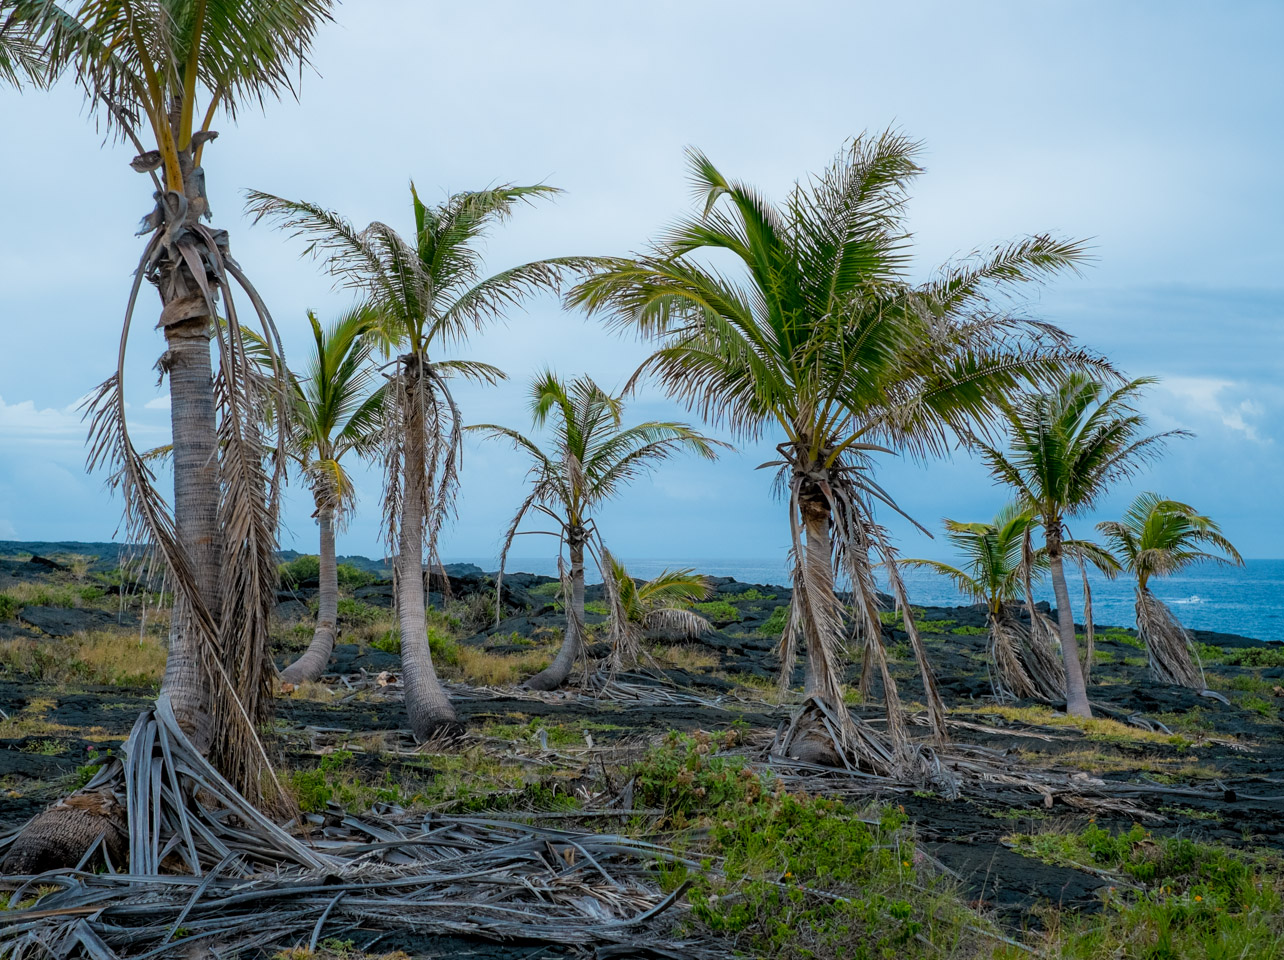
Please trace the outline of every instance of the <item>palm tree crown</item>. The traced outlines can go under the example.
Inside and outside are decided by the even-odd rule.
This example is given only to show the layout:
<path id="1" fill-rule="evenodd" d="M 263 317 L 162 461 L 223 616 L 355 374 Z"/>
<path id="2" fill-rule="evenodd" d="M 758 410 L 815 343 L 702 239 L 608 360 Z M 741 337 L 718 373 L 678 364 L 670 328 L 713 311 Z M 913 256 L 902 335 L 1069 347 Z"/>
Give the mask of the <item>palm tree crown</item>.
<path id="1" fill-rule="evenodd" d="M 469 429 L 487 432 L 487 436 L 506 438 L 531 458 L 532 491 L 517 512 L 503 548 L 505 556 L 519 525 L 528 510 L 533 508 L 550 515 L 561 525 L 564 539 L 588 530 L 595 509 L 658 464 L 685 450 L 711 460 L 728 444 L 706 437 L 685 423 L 665 421 L 649 421 L 628 427 L 623 426 L 623 394 L 613 395 L 600 388 L 588 375 L 566 382 L 549 370 L 532 380 L 530 387 L 530 408 L 534 427 L 545 428 L 552 416 L 554 447 L 548 452 L 517 430 L 493 424 L 479 424 Z"/>
<path id="2" fill-rule="evenodd" d="M 1037 525 L 1037 521 L 1027 509 L 1016 503 L 1009 503 L 1002 508 L 992 521 L 985 523 L 968 523 L 948 519 L 944 521 L 947 538 L 966 559 L 962 568 L 934 560 L 916 559 L 902 559 L 901 564 L 929 569 L 949 578 L 960 592 L 977 602 L 985 604 L 992 614 L 1000 612 L 1005 605 L 1019 602 L 1023 598 L 1025 541 L 1029 532 Z"/>
<path id="3" fill-rule="evenodd" d="M 353 506 L 353 485 L 341 461 L 349 452 L 368 453 L 374 450 L 382 435 L 381 413 L 384 389 L 375 386 L 376 376 L 368 362 L 374 344 L 367 336 L 375 320 L 366 309 L 355 307 L 324 329 L 313 312 L 307 314 L 313 338 L 313 350 L 302 373 L 289 372 L 288 377 L 293 404 L 289 435 L 290 448 L 303 469 L 319 503 L 324 498 L 343 515 Z"/>
<path id="4" fill-rule="evenodd" d="M 1219 525 L 1187 504 L 1164 498 L 1152 491 L 1139 494 L 1120 521 L 1103 521 L 1096 526 L 1130 572 L 1137 576 L 1140 588 L 1146 589 L 1150 578 L 1169 576 L 1201 561 L 1242 565 L 1242 557 L 1221 531 Z M 1205 545 L 1221 552 L 1215 553 L 1199 548 Z"/>

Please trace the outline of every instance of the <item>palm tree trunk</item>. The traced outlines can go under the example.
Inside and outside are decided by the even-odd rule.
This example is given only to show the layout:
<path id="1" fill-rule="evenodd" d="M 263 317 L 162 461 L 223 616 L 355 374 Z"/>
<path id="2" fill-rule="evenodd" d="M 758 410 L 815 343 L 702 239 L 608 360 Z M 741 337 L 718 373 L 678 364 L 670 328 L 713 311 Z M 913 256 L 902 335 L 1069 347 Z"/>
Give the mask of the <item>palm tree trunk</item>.
<path id="1" fill-rule="evenodd" d="M 210 317 L 202 316 L 165 327 L 168 350 L 164 359 L 170 380 L 174 483 L 174 515 L 178 542 L 187 554 L 201 600 L 217 621 L 221 607 L 220 579 L 223 545 L 218 516 L 220 494 L 216 418 L 210 347 Z M 186 602 L 179 600 L 174 606 L 166 668 L 160 692 L 170 696 L 177 719 L 198 749 L 206 753 L 213 732 L 210 728 L 209 680 L 201 663 L 200 636 L 190 623 Z"/>
<path id="2" fill-rule="evenodd" d="M 1058 623 L 1066 681 L 1066 709 L 1068 714 L 1081 717 L 1092 717 L 1079 655 L 1072 609 L 1064 572 L 1061 530 L 1059 520 L 1045 520 L 1046 539 L 1051 576 L 1057 607 Z"/>
<path id="3" fill-rule="evenodd" d="M 334 515 L 334 508 L 329 502 L 318 503 L 317 515 L 320 532 L 318 616 L 313 637 L 305 653 L 281 673 L 281 681 L 293 684 L 314 681 L 325 672 L 337 637 L 337 613 L 338 591 Z"/>
<path id="4" fill-rule="evenodd" d="M 528 680 L 525 685 L 529 689 L 545 691 L 557 689 L 565 683 L 579 658 L 583 649 L 582 635 L 585 613 L 584 531 L 579 528 L 573 528 L 568 536 L 568 549 L 570 556 L 571 597 L 567 613 L 567 625 L 561 647 L 553 662 L 545 669 Z"/>
<path id="5" fill-rule="evenodd" d="M 806 581 L 805 592 L 810 597 L 813 608 L 804 619 L 805 665 L 804 694 L 830 700 L 841 687 L 842 678 L 837 676 L 834 649 L 838 639 L 835 631 L 841 628 L 841 607 L 835 594 L 832 545 L 828 505 L 822 501 L 803 500 L 803 525 L 806 549 L 802 571 Z"/>
<path id="6" fill-rule="evenodd" d="M 412 735 L 420 741 L 443 735 L 453 735 L 461 730 L 456 713 L 437 677 L 432 661 L 427 635 L 423 566 L 424 513 L 427 501 L 427 480 L 424 467 L 425 437 L 424 383 L 421 358 L 411 355 L 402 359 L 405 365 L 405 404 L 403 412 L 403 482 L 397 565 L 397 605 L 401 637 L 401 653 L 406 706 Z"/>

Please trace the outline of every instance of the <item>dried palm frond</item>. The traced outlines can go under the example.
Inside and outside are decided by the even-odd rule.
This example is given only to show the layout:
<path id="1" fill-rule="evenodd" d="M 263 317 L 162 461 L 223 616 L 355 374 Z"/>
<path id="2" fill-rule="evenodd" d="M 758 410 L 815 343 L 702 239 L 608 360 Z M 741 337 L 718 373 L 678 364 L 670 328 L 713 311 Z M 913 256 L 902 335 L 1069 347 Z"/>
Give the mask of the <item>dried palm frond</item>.
<path id="1" fill-rule="evenodd" d="M 1158 682 L 1175 684 L 1196 690 L 1204 690 L 1207 685 L 1197 649 L 1190 634 L 1165 605 L 1146 588 L 1139 587 L 1136 592 L 1136 616 L 1139 636 L 1145 643 L 1152 675 Z"/>

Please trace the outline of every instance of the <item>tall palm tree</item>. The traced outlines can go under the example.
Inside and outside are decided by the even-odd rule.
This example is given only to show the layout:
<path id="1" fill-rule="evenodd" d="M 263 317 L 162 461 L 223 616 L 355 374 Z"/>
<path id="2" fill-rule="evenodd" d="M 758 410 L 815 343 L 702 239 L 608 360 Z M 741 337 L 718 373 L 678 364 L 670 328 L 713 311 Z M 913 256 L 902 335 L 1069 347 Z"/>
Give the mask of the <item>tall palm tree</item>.
<path id="1" fill-rule="evenodd" d="M 1149 589 L 1150 578 L 1171 575 L 1198 563 L 1209 562 L 1243 565 L 1241 556 L 1214 521 L 1183 502 L 1166 499 L 1151 491 L 1138 495 L 1120 521 L 1105 521 L 1096 525 L 1125 566 L 1136 578 L 1136 621 L 1139 635 L 1146 644 L 1152 677 L 1158 682 L 1175 684 L 1201 690 L 1205 687 L 1203 672 L 1193 641 L 1184 627 Z M 1213 553 L 1199 548 L 1206 545 L 1221 553 Z"/>
<path id="2" fill-rule="evenodd" d="M 1035 557 L 1028 563 L 1025 541 L 1038 522 L 1028 509 L 1014 502 L 1003 507 L 990 523 L 967 523 L 946 519 L 947 537 L 966 559 L 963 568 L 928 559 L 902 559 L 901 564 L 931 570 L 949 578 L 961 593 L 986 606 L 989 632 L 992 688 L 999 699 L 1024 698 L 1052 700 L 1062 693 L 1064 680 L 1035 618 L 1029 632 L 1022 630 L 1013 612 L 1023 600 L 1037 619 L 1027 588 L 1040 566 L 1046 568 L 1046 558 Z"/>
<path id="3" fill-rule="evenodd" d="M 536 690 L 553 690 L 565 683 L 582 652 L 586 550 L 593 551 L 596 532 L 592 514 L 605 501 L 619 494 L 623 487 L 679 452 L 687 451 L 715 460 L 718 448 L 728 445 L 706 437 L 684 423 L 649 421 L 625 428 L 623 424 L 623 394 L 613 395 L 601 389 L 588 375 L 567 383 L 548 370 L 530 382 L 530 408 L 535 428 L 544 428 L 552 415 L 554 448 L 548 453 L 518 430 L 493 424 L 481 424 L 470 428 L 493 438 L 506 438 L 531 459 L 532 490 L 516 511 L 501 551 L 500 578 L 513 540 L 524 518 L 532 509 L 555 521 L 559 543 L 559 564 L 564 547 L 569 557 L 567 626 L 559 652 L 550 666 L 526 682 Z M 597 557 L 605 583 L 609 571 L 597 536 Z"/>
<path id="4" fill-rule="evenodd" d="M 1063 563 L 1067 544 L 1066 521 L 1090 509 L 1114 482 L 1132 475 L 1159 452 L 1165 439 L 1182 431 L 1142 436 L 1145 419 L 1133 406 L 1139 392 L 1154 381 L 1142 377 L 1111 390 L 1099 381 L 1076 372 L 1053 391 L 1022 396 L 1005 407 L 1009 431 L 1009 453 L 979 441 L 977 447 L 997 480 L 1013 488 L 1022 504 L 1038 517 L 1044 532 L 1047 559 L 1055 596 L 1066 681 L 1067 712 L 1075 716 L 1091 717 Z"/>
<path id="5" fill-rule="evenodd" d="M 1092 359 L 1068 348 L 1067 338 L 1053 327 L 1023 321 L 990 301 L 1005 289 L 1073 267 L 1084 258 L 1082 246 L 1038 235 L 946 267 L 924 285 L 908 283 L 909 238 L 904 225 L 908 185 L 917 173 L 917 145 L 897 133 L 855 137 L 821 175 L 797 185 L 783 204 L 773 207 L 751 186 L 726 178 L 701 152 L 689 152 L 693 186 L 704 199 L 698 215 L 682 219 L 649 251 L 635 258 L 607 258 L 567 296 L 570 302 L 661 342 L 635 376 L 654 375 L 670 395 L 748 440 L 780 435 L 780 483 L 788 495 L 794 561 L 791 612 L 782 641 L 782 677 L 789 676 L 799 640 L 807 652 L 806 693 L 842 711 L 840 654 L 844 611 L 835 591 L 836 568 L 850 580 L 867 657 L 881 668 L 893 743 L 907 743 L 881 641 L 871 551 L 890 562 L 895 554 L 872 514 L 873 504 L 895 505 L 873 478 L 873 453 L 902 451 L 921 458 L 948 450 L 958 435 L 991 420 L 994 401 L 1024 383 L 1036 382 Z M 910 616 L 907 620 L 938 736 L 944 737 L 944 715 Z M 893 562 L 886 566 L 901 605 L 909 609 Z"/>
<path id="6" fill-rule="evenodd" d="M 641 656 L 641 641 L 648 635 L 676 639 L 694 639 L 712 628 L 709 621 L 690 609 L 693 603 L 706 600 L 713 591 L 708 579 L 694 573 L 693 569 L 666 569 L 650 580 L 640 583 L 631 578 L 624 564 L 608 552 L 605 558 L 610 584 L 606 592 L 610 600 L 611 672 L 634 666 Z"/>
<path id="7" fill-rule="evenodd" d="M 193 0 L 133 0 L 129 2 L 0 0 L 0 44 L 7 74 L 36 72 L 39 83 L 69 76 L 84 89 L 96 119 L 139 151 L 130 166 L 151 178 L 155 202 L 138 232 L 147 236 L 127 304 L 116 373 L 93 394 L 88 406 L 92 426 L 90 466 L 109 465 L 124 498 L 129 537 L 153 541 L 168 567 L 176 597 L 168 660 L 161 692 L 198 748 L 248 797 L 258 796 L 265 781 L 254 729 L 268 711 L 272 670 L 266 647 L 268 617 L 274 597 L 277 490 L 284 463 L 265 466 L 264 409 L 286 400 L 278 377 L 264 378 L 249 358 L 236 316 L 233 283 L 242 288 L 259 316 L 265 341 L 278 346 L 266 309 L 229 251 L 227 232 L 201 223 L 211 216 L 202 152 L 217 135 L 213 121 L 293 90 L 319 24 L 330 19 L 331 0 L 249 0 L 236 4 Z M 157 287 L 166 349 L 159 365 L 170 384 L 175 498 L 170 508 L 155 489 L 154 478 L 132 444 L 125 418 L 124 356 L 132 317 L 143 279 Z"/>
<path id="8" fill-rule="evenodd" d="M 295 684 L 316 679 L 324 672 L 336 640 L 338 595 L 335 528 L 354 507 L 355 490 L 342 461 L 349 453 L 367 454 L 375 450 L 382 433 L 383 387 L 374 387 L 375 375 L 368 362 L 374 343 L 367 335 L 376 319 L 359 307 L 344 314 L 325 329 L 311 310 L 307 314 L 313 336 L 313 352 L 302 375 L 289 373 L 292 404 L 289 441 L 291 454 L 297 459 L 313 495 L 320 534 L 318 616 L 313 638 L 304 654 L 281 673 L 282 681 Z"/>
<path id="9" fill-rule="evenodd" d="M 424 204 L 411 184 L 414 231 L 407 239 L 380 221 L 359 230 L 339 214 L 317 205 L 250 191 L 249 209 L 257 219 L 269 218 L 293 234 L 310 239 L 306 252 L 320 258 L 341 284 L 357 290 L 376 319 L 372 334 L 392 361 L 384 394 L 385 527 L 395 566 L 406 702 L 412 732 L 421 740 L 458 731 L 458 718 L 436 675 L 428 645 L 423 571 L 425 559 L 435 563 L 438 534 L 452 508 L 457 489 L 462 423 L 449 383 L 456 376 L 492 385 L 505 375 L 495 367 L 481 362 L 439 358 L 439 351 L 460 345 L 470 333 L 503 316 L 505 310 L 538 291 L 556 288 L 563 271 L 583 265 L 574 258 L 531 262 L 485 277 L 478 242 L 491 225 L 506 220 L 517 204 L 557 193 L 553 187 L 505 185 L 482 191 L 454 194 L 435 207 Z"/>

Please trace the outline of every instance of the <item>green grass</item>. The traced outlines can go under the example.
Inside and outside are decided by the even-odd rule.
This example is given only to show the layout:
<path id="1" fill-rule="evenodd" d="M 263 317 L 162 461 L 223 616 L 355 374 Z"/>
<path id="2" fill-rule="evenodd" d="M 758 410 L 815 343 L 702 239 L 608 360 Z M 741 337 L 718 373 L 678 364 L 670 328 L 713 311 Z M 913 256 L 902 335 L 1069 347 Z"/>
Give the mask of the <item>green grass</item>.
<path id="1" fill-rule="evenodd" d="M 1019 853 L 1051 863 L 1072 867 L 1087 866 L 1117 875 L 1121 881 L 1107 889 L 1101 914 L 1081 915 L 1061 913 L 1053 924 L 1045 916 L 1044 955 L 1083 960 L 1118 957 L 1139 960 L 1192 960 L 1244 958 L 1279 960 L 1284 954 L 1284 863 L 1276 852 L 1249 852 L 1183 838 L 1155 837 L 1138 825 L 1118 835 L 1093 825 L 1079 833 L 1018 834 L 1008 839 Z M 1017 952 L 996 954 L 1014 960 Z"/>
<path id="2" fill-rule="evenodd" d="M 956 635 L 971 636 L 987 636 L 989 632 L 989 627 L 965 626 L 953 627 L 950 632 Z"/>
<path id="3" fill-rule="evenodd" d="M 609 615 L 609 608 L 605 601 L 587 601 L 585 604 L 585 612 L 603 616 Z"/>
<path id="4" fill-rule="evenodd" d="M 740 594 L 740 598 L 746 601 L 770 601 L 776 599 L 776 594 L 765 594 L 759 591 L 755 588 L 752 588 Z"/>

